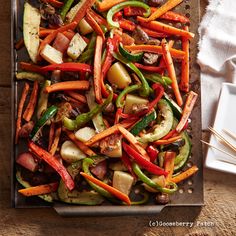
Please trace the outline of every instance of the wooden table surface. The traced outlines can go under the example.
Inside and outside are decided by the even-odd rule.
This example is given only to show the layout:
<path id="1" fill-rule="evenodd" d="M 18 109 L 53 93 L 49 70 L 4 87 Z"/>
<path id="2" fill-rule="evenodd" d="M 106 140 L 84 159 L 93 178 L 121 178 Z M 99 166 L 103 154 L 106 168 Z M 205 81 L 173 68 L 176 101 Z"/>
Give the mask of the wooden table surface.
<path id="1" fill-rule="evenodd" d="M 184 235 L 192 236 L 223 235 L 236 235 L 235 223 L 236 221 L 236 196 L 235 192 L 236 186 L 235 176 L 206 169 L 204 171 L 204 184 L 205 206 L 201 208 L 197 207 L 187 207 L 165 208 L 159 215 L 153 216 L 117 217 L 98 217 L 62 218 L 52 209 L 13 209 L 10 205 L 10 149 L 11 117 L 10 97 L 11 99 L 10 76 L 10 1 L 0 0 L 1 6 L 4 7 L 0 15 L 0 50 L 1 54 L 0 59 L 0 143 L 1 150 L 0 155 L 1 160 L 0 167 L 0 235 L 12 236 L 17 235 L 97 235 L 145 235 L 150 236 L 159 235 L 163 236 Z M 150 221 L 169 222 L 177 221 L 194 222 L 194 227 L 150 227 Z M 201 0 L 201 11 L 203 13 L 208 0 Z M 202 134 L 207 138 L 208 134 Z"/>

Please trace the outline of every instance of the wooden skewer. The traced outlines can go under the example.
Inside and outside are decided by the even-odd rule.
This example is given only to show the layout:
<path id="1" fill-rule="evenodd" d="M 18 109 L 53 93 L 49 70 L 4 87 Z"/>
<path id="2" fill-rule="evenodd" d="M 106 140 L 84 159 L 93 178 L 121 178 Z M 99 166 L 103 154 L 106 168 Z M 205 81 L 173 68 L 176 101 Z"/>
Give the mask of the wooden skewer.
<path id="1" fill-rule="evenodd" d="M 222 136 L 221 134 L 211 127 L 208 127 L 209 130 L 214 134 L 221 140 L 222 140 L 225 145 L 226 145 L 234 151 L 236 152 L 236 146 L 235 146 Z"/>
<path id="2" fill-rule="evenodd" d="M 223 131 L 236 140 L 236 134 L 235 134 L 232 132 L 226 129 L 223 129 Z"/>
<path id="3" fill-rule="evenodd" d="M 216 147 L 209 143 L 202 140 L 201 141 L 201 142 L 219 151 L 233 158 L 236 158 L 236 156 L 233 155 L 217 147 Z"/>

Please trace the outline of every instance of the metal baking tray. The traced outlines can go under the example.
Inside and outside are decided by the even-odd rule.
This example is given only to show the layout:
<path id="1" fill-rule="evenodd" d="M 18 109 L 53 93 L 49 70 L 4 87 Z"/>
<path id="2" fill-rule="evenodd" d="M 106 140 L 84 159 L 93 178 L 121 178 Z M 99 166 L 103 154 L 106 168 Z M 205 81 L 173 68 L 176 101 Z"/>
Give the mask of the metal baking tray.
<path id="1" fill-rule="evenodd" d="M 52 207 L 62 216 L 80 216 L 85 215 L 89 216 L 102 215 L 114 215 L 112 216 L 121 215 L 156 214 L 157 214 L 166 206 L 203 206 L 203 176 L 202 149 L 200 141 L 201 137 L 201 111 L 200 80 L 200 73 L 199 68 L 196 62 L 198 35 L 197 30 L 199 22 L 199 0 L 184 0 L 180 6 L 176 7 L 176 11 L 185 15 L 190 18 L 190 31 L 195 33 L 195 38 L 191 41 L 190 48 L 190 79 L 191 89 L 199 94 L 199 98 L 191 116 L 192 123 L 191 130 L 193 147 L 192 148 L 192 152 L 189 160 L 187 166 L 194 164 L 198 165 L 199 171 L 191 178 L 178 185 L 179 189 L 175 194 L 171 196 L 171 202 L 164 206 L 162 205 L 156 205 L 152 199 L 147 205 L 139 206 L 120 206 L 112 205 L 107 202 L 99 206 L 78 206 L 59 203 L 50 204 L 45 202 L 37 197 L 26 198 L 22 196 L 17 192 L 20 187 L 15 178 L 15 159 L 20 152 L 26 149 L 26 143 L 20 142 L 18 146 L 14 145 L 15 124 L 17 107 L 19 96 L 17 95 L 21 94 L 21 83 L 18 83 L 15 79 L 15 73 L 18 69 L 17 62 L 22 60 L 27 61 L 28 57 L 25 49 L 17 51 L 14 48 L 14 43 L 18 41 L 22 36 L 22 28 L 23 8 L 24 0 L 12 0 L 11 31 L 11 54 L 12 66 L 11 70 L 12 88 L 12 140 L 11 144 L 12 148 L 11 162 L 12 170 L 11 174 L 12 178 L 12 194 L 11 196 L 12 206 L 16 208 L 29 208 Z"/>

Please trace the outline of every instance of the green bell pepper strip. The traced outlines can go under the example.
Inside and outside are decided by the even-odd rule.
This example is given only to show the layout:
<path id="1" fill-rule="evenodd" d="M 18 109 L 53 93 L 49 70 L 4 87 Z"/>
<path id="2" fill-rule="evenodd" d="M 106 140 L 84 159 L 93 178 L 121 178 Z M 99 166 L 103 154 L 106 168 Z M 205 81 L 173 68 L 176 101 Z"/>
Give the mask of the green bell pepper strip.
<path id="1" fill-rule="evenodd" d="M 132 164 L 134 165 L 132 165 L 134 173 L 139 177 L 139 179 L 149 186 L 159 191 L 164 193 L 171 194 L 177 191 L 178 187 L 175 183 L 171 182 L 167 183 L 173 188 L 164 188 L 159 185 L 152 180 L 143 173 L 139 166 L 135 163 Z"/>
<path id="2" fill-rule="evenodd" d="M 88 122 L 96 115 L 104 110 L 108 104 L 112 102 L 113 94 L 113 92 L 110 86 L 107 85 L 107 88 L 110 93 L 106 100 L 101 104 L 97 105 L 91 110 L 89 112 L 78 115 L 75 120 L 72 120 L 66 117 L 63 120 L 63 125 L 69 130 L 73 130 L 78 129 L 83 126 Z"/>
<path id="3" fill-rule="evenodd" d="M 118 4 L 114 6 L 108 11 L 107 16 L 107 21 L 110 27 L 117 28 L 119 28 L 119 24 L 118 22 L 114 22 L 113 19 L 114 14 L 118 12 L 124 8 L 127 7 L 138 7 L 143 8 L 147 11 L 143 14 L 144 17 L 148 17 L 151 13 L 151 11 L 150 7 L 146 4 L 142 2 L 136 1 L 126 1 L 128 2 L 123 2 Z"/>
<path id="4" fill-rule="evenodd" d="M 125 88 L 119 95 L 116 100 L 116 104 L 117 108 L 122 108 L 124 105 L 123 97 L 127 94 L 129 93 L 137 90 L 140 89 L 141 85 L 139 84 L 134 84 L 136 85 L 132 85 Z"/>
<path id="5" fill-rule="evenodd" d="M 147 81 L 141 72 L 133 63 L 129 61 L 125 58 L 120 55 L 121 54 L 113 53 L 113 57 L 119 61 L 124 64 L 129 68 L 135 73 L 136 73 L 139 78 L 140 78 L 142 85 L 140 89 L 140 96 L 144 97 L 148 97 L 150 93 L 151 90 L 149 85 Z"/>
<path id="6" fill-rule="evenodd" d="M 169 77 L 165 76 L 161 76 L 160 74 L 156 73 L 151 74 L 143 73 L 143 74 L 146 79 L 147 80 L 155 83 L 159 83 L 166 87 L 172 84 L 172 80 Z"/>
<path id="7" fill-rule="evenodd" d="M 56 115 L 58 108 L 55 106 L 53 105 L 47 109 L 43 114 L 41 118 L 37 121 L 33 128 L 33 129 L 30 134 L 30 136 L 29 136 L 31 140 L 35 142 L 36 140 L 37 142 L 39 132 L 42 128 L 47 122 L 49 120 Z"/>
<path id="8" fill-rule="evenodd" d="M 139 62 L 142 58 L 144 53 L 143 52 L 137 53 L 136 54 L 128 52 L 122 45 L 120 42 L 119 46 L 119 50 L 120 54 L 130 61 L 133 62 Z"/>
<path id="9" fill-rule="evenodd" d="M 96 33 L 93 33 L 92 35 L 89 43 L 86 50 L 81 54 L 78 61 L 82 63 L 83 62 L 85 62 L 92 58 L 94 54 L 96 42 Z"/>
<path id="10" fill-rule="evenodd" d="M 64 21 L 67 13 L 70 9 L 74 1 L 75 0 L 67 0 L 64 4 L 61 10 L 60 14 L 63 21 Z"/>

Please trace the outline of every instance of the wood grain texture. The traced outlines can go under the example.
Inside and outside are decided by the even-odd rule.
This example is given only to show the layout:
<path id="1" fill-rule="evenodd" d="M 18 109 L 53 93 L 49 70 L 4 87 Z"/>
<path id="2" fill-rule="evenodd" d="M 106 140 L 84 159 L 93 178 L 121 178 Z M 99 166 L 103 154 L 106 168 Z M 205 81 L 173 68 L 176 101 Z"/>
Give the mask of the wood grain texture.
<path id="1" fill-rule="evenodd" d="M 172 236 L 199 236 L 236 235 L 235 225 L 236 219 L 236 196 L 235 192 L 236 188 L 235 176 L 205 169 L 205 185 L 204 189 L 205 199 L 205 205 L 202 209 L 198 207 L 187 207 L 165 208 L 159 215 L 153 216 L 119 217 L 98 217 L 62 218 L 55 213 L 53 209 L 13 209 L 10 205 L 10 133 L 11 126 L 10 121 L 10 88 L 5 87 L 10 85 L 10 34 L 9 30 L 10 24 L 9 20 L 10 12 L 10 1 L 6 1 L 0 0 L 5 9 L 0 16 L 0 31 L 2 36 L 0 39 L 0 46 L 1 54 L 0 61 L 1 65 L 0 74 L 0 145 L 0 156 L 1 160 L 0 169 L 1 176 L 0 181 L 0 235 L 6 236 L 25 235 L 23 236 L 54 235 L 92 235 L 90 236 L 119 235 Z M 175 222 L 187 221 L 194 222 L 194 228 L 184 227 L 149 227 L 150 221 Z M 197 226 L 197 222 L 211 222 L 215 225 L 211 227 L 203 227 Z M 207 3 L 207 0 L 202 0 L 202 13 Z M 207 132 L 203 138 L 208 139 Z"/>

